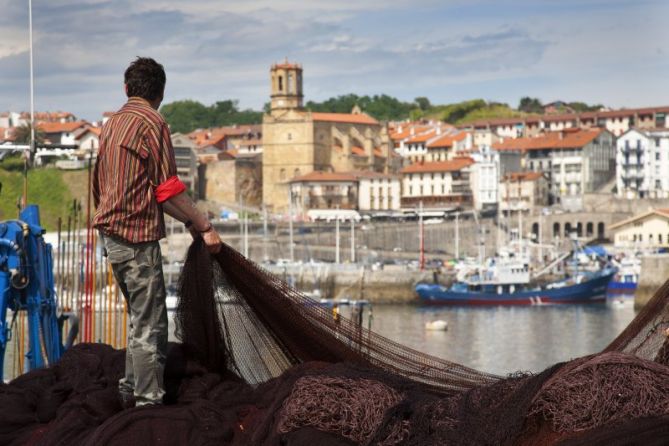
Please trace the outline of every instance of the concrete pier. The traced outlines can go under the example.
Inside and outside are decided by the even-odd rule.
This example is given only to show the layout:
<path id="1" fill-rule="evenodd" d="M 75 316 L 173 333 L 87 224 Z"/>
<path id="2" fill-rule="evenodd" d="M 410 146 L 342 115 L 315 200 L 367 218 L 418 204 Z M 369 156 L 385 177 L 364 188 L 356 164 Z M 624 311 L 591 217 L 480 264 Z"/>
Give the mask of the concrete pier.
<path id="1" fill-rule="evenodd" d="M 635 307 L 638 308 L 645 306 L 655 293 L 669 278 L 669 254 L 655 254 L 642 257 L 641 272 L 638 286 L 635 295 Z"/>

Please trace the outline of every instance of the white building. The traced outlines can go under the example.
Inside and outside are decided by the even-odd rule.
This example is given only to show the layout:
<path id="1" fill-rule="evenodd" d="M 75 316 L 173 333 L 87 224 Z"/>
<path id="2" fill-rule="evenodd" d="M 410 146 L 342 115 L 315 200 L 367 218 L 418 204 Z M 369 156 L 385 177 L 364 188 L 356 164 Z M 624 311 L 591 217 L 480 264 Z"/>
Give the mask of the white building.
<path id="1" fill-rule="evenodd" d="M 519 150 L 523 155 L 523 168 L 530 171 L 541 172 L 548 172 L 550 188 L 551 202 L 557 202 L 569 210 L 579 210 L 582 206 L 583 194 L 596 192 L 615 176 L 615 147 L 613 134 L 605 129 L 596 128 L 583 130 L 575 128 L 555 132 L 545 132 L 536 137 L 529 137 L 510 139 L 494 145 L 493 148 L 500 151 L 509 150 Z"/>
<path id="2" fill-rule="evenodd" d="M 97 153 L 97 151 L 99 148 L 99 137 L 101 133 L 101 128 L 97 127 L 85 127 L 75 132 L 75 142 L 81 150 L 91 150 Z"/>
<path id="3" fill-rule="evenodd" d="M 77 146 L 76 137 L 81 130 L 91 124 L 81 121 L 69 122 L 41 122 L 35 126 L 44 133 L 45 142 L 52 145 L 65 146 Z"/>
<path id="4" fill-rule="evenodd" d="M 474 208 L 479 211 L 484 210 L 493 210 L 497 208 L 499 197 L 500 159 L 499 152 L 494 151 L 488 146 L 481 146 L 480 151 L 471 153 L 470 157 L 474 160 L 474 164 L 470 168 L 470 179 Z"/>
<path id="5" fill-rule="evenodd" d="M 667 114 L 669 114 L 669 107 L 663 107 L 656 107 L 633 109 L 611 110 L 592 112 L 553 114 L 527 117 L 481 120 L 462 125 L 461 127 L 473 129 L 477 132 L 485 131 L 504 138 L 531 137 L 542 131 L 557 131 L 574 128 L 588 129 L 597 127 L 606 129 L 617 137 L 634 127 L 647 129 L 656 128 L 667 128 Z"/>
<path id="6" fill-rule="evenodd" d="M 469 175 L 469 168 L 474 162 L 471 158 L 463 157 L 447 161 L 429 162 L 421 162 L 412 164 L 402 169 L 402 189 L 401 208 L 406 209 L 416 209 L 421 203 L 427 208 L 449 210 L 465 205 L 471 205 L 472 197 Z"/>
<path id="7" fill-rule="evenodd" d="M 442 135 L 435 136 L 426 142 L 426 155 L 419 159 L 414 161 L 421 161 L 432 162 L 449 160 L 457 157 L 459 152 L 468 152 L 472 150 L 473 146 L 473 140 L 471 132 L 459 131 L 452 130 Z"/>
<path id="8" fill-rule="evenodd" d="M 415 162 L 420 160 L 424 160 L 428 152 L 427 147 L 428 142 L 443 135 L 457 131 L 452 125 L 439 122 L 402 122 L 389 124 L 389 135 L 396 153 L 410 162 Z"/>
<path id="9" fill-rule="evenodd" d="M 652 249 L 669 246 L 669 209 L 654 209 L 647 212 L 614 224 L 609 227 L 609 230 L 613 235 L 614 244 L 616 248 L 622 248 L 639 250 L 644 249 Z"/>
<path id="10" fill-rule="evenodd" d="M 669 198 L 669 129 L 656 129 L 650 130 L 632 129 L 623 134 L 617 141 L 616 166 L 616 181 L 617 195 L 628 199 L 643 198 Z"/>
<path id="11" fill-rule="evenodd" d="M 11 112 L 4 112 L 0 113 L 0 127 L 5 128 L 10 128 L 14 127 L 19 126 L 20 118 L 20 113 L 9 111 Z"/>
<path id="12" fill-rule="evenodd" d="M 396 211 L 400 210 L 401 184 L 400 177 L 395 175 L 391 175 L 372 172 L 360 172 L 355 174 L 359 181 L 358 190 L 359 212 L 390 211 Z"/>

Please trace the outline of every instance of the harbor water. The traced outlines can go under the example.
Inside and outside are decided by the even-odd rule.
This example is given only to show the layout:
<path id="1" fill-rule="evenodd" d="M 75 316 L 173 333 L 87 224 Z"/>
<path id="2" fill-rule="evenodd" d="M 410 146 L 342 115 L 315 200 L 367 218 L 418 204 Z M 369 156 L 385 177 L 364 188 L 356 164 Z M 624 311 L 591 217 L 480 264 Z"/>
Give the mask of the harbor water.
<path id="1" fill-rule="evenodd" d="M 419 351 L 443 358 L 475 369 L 502 375 L 518 371 L 538 372 L 555 363 L 600 351 L 622 331 L 635 316 L 633 303 L 629 300 L 623 304 L 616 303 L 580 305 L 503 307 L 428 307 L 417 305 L 374 305 L 372 329 L 382 335 Z M 15 357 L 15 344 L 9 343 L 5 360 L 5 379 L 13 378 L 12 367 Z M 437 320 L 445 320 L 448 324 L 447 331 L 430 331 L 425 329 L 425 324 Z M 170 311 L 170 340 L 175 342 L 173 315 Z M 97 312 L 99 321 L 109 316 L 103 312 Z"/>
<path id="2" fill-rule="evenodd" d="M 603 304 L 499 307 L 430 307 L 406 305 L 374 305 L 373 329 L 380 334 L 417 350 L 479 370 L 502 375 L 518 371 L 538 372 L 556 363 L 600 351 L 618 335 L 636 315 L 631 299 L 624 303 L 612 302 Z M 425 329 L 425 323 L 441 319 L 448 323 L 447 331 L 430 331 Z"/>

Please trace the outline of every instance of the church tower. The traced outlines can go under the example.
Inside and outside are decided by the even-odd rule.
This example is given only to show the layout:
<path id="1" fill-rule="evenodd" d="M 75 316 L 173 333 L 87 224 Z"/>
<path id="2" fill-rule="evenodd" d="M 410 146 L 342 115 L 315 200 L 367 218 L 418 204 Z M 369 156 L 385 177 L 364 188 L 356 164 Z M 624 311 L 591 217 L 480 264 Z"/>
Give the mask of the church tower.
<path id="1" fill-rule="evenodd" d="M 271 111 L 273 115 L 278 112 L 285 111 L 291 109 L 303 109 L 303 103 L 302 74 L 302 65 L 289 63 L 286 59 L 285 63 L 275 64 L 271 67 Z"/>

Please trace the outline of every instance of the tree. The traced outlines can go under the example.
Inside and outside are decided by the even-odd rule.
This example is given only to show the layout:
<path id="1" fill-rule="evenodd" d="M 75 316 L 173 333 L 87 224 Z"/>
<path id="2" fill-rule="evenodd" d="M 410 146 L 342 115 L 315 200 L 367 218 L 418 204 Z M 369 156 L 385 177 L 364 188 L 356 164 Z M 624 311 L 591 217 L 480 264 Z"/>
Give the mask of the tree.
<path id="1" fill-rule="evenodd" d="M 416 97 L 414 100 L 420 110 L 425 111 L 430 110 L 431 106 L 430 100 L 426 97 Z"/>
<path id="2" fill-rule="evenodd" d="M 30 144 L 31 134 L 31 124 L 27 122 L 19 126 L 14 130 L 15 142 L 18 144 Z M 35 144 L 38 145 L 42 144 L 44 141 L 44 133 L 38 125 L 35 129 Z"/>
<path id="3" fill-rule="evenodd" d="M 331 98 L 321 102 L 308 101 L 306 105 L 307 109 L 317 112 L 346 113 L 350 113 L 354 106 L 358 106 L 364 112 L 377 119 L 382 121 L 407 119 L 411 111 L 416 108 L 416 104 L 403 102 L 393 97 L 384 94 L 380 95 L 368 96 L 358 96 L 354 94 L 349 94 Z"/>
<path id="4" fill-rule="evenodd" d="M 161 107 L 161 112 L 174 132 L 187 133 L 199 128 L 208 128 L 220 126 L 254 124 L 262 122 L 262 112 L 249 109 L 243 110 L 239 110 L 237 100 L 225 100 L 219 101 L 210 106 L 206 106 L 196 101 L 190 100 L 174 101 Z"/>
<path id="5" fill-rule="evenodd" d="M 583 102 L 569 102 L 567 105 L 577 112 L 585 112 L 598 111 L 604 107 L 602 104 L 589 105 Z"/>
<path id="6" fill-rule="evenodd" d="M 543 113 L 543 106 L 540 100 L 536 98 L 533 98 L 525 96 L 527 97 L 522 97 L 519 103 L 518 110 L 528 113 Z"/>
<path id="7" fill-rule="evenodd" d="M 187 133 L 198 128 L 207 128 L 211 126 L 212 122 L 208 108 L 199 102 L 191 100 L 174 101 L 161 107 L 161 112 L 170 126 L 173 132 Z"/>

